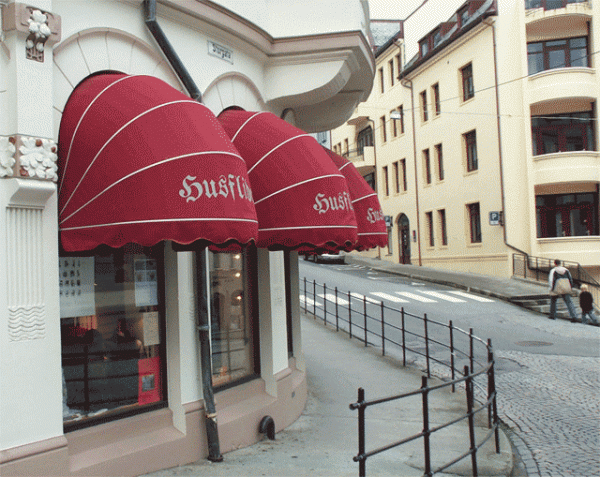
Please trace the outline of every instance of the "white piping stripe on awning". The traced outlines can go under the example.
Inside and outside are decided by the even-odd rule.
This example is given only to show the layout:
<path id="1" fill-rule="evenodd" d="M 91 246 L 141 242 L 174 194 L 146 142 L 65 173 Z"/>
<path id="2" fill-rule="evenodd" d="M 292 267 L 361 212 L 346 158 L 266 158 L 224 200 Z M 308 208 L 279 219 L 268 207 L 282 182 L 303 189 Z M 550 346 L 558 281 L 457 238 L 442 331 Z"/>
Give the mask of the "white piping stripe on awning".
<path id="1" fill-rule="evenodd" d="M 216 222 L 220 221 L 233 222 L 243 222 L 258 223 L 256 220 L 236 218 L 230 218 L 225 217 L 221 218 L 188 218 L 166 219 L 153 219 L 134 221 L 127 221 L 104 224 L 97 224 L 86 226 L 70 227 L 60 228 L 61 231 L 65 231 L 86 229 L 106 227 L 114 226 L 127 225 L 172 222 Z"/>
<path id="2" fill-rule="evenodd" d="M 342 165 L 339 169 L 340 171 L 351 164 L 350 162 L 346 162 L 346 163 Z"/>
<path id="3" fill-rule="evenodd" d="M 322 226 L 308 226 L 292 227 L 270 228 L 267 229 L 259 228 L 259 232 L 261 231 L 265 232 L 270 231 L 279 231 L 292 230 L 315 229 L 356 229 L 357 227 L 349 225 L 326 225 Z"/>
<path id="4" fill-rule="evenodd" d="M 77 185 L 72 192 L 70 196 L 59 213 L 59 216 L 63 212 L 79 187 L 94 163 L 103 151 L 114 138 L 137 120 L 149 113 L 164 107 L 169 106 L 174 104 L 187 103 L 204 106 L 193 100 L 178 100 L 158 105 L 153 107 L 141 113 L 126 123 L 111 136 L 100 149 L 80 179 Z M 238 157 L 243 161 L 242 157 L 235 155 Z"/>
<path id="5" fill-rule="evenodd" d="M 254 118 L 261 114 L 267 113 L 264 111 L 260 112 L 258 112 L 254 114 L 245 121 L 238 129 L 233 136 L 231 140 L 231 142 L 234 142 L 237 136 L 246 125 Z"/>
<path id="6" fill-rule="evenodd" d="M 343 175 L 335 174 L 329 174 L 331 175 L 326 175 L 313 178 L 288 186 L 272 193 L 264 197 L 257 201 L 255 201 L 255 205 L 257 205 L 261 202 L 287 190 L 303 185 L 307 183 L 326 178 L 333 177 L 339 177 L 343 178 Z"/>
<path id="7" fill-rule="evenodd" d="M 302 135 L 295 136 L 286 140 L 275 147 L 266 154 L 253 165 L 248 171 L 248 175 L 265 159 L 272 153 L 281 147 L 294 140 L 306 137 L 313 137 L 308 134 L 300 134 Z"/>
<path id="8" fill-rule="evenodd" d="M 62 171 L 61 172 L 61 180 L 58 188 L 59 194 L 65 177 L 69 162 L 71 149 L 76 136 L 80 126 L 87 113 L 92 106 L 101 95 L 110 88 L 120 82 L 127 79 L 135 77 L 135 76 L 127 76 L 118 79 L 104 88 L 90 103 L 85 110 L 80 118 L 74 131 L 67 152 L 65 163 Z"/>
<path id="9" fill-rule="evenodd" d="M 366 233 L 358 233 L 358 236 L 367 236 L 378 235 L 386 236 L 388 235 L 387 233 L 379 232 L 368 232 Z"/>
<path id="10" fill-rule="evenodd" d="M 374 196 L 377 196 L 377 193 L 374 192 L 374 193 L 369 194 L 362 197 L 356 199 L 352 201 L 352 204 Z"/>
<path id="11" fill-rule="evenodd" d="M 106 192 L 120 183 L 128 179 L 137 174 L 157 166 L 170 162 L 194 156 L 197 156 L 213 154 L 221 154 L 236 157 L 242 159 L 239 155 L 225 151 L 204 151 L 200 152 L 195 152 L 166 159 L 149 165 L 135 171 L 121 178 L 107 187 L 67 217 L 60 221 L 61 224 L 68 220 L 90 204 Z"/>

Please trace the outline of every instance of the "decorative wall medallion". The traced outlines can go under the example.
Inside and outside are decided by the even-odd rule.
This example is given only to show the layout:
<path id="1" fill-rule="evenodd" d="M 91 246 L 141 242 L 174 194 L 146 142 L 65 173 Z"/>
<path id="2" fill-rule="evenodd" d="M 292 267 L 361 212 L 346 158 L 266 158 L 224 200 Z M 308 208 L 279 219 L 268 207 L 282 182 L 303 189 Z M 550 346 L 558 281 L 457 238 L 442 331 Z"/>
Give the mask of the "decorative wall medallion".
<path id="1" fill-rule="evenodd" d="M 26 58 L 37 61 L 42 62 L 44 61 L 44 50 L 46 42 L 52 33 L 48 25 L 48 16 L 38 9 L 31 9 L 31 16 L 28 21 L 29 25 L 29 35 L 26 40 Z"/>
<path id="2" fill-rule="evenodd" d="M 14 156 L 15 156 L 16 149 L 15 145 L 16 141 L 15 137 L 0 137 L 0 178 L 13 176 L 14 172 L 14 168 L 16 161 Z"/>
<path id="3" fill-rule="evenodd" d="M 3 9 L 2 22 L 2 28 L 5 33 L 14 30 L 27 34 L 26 41 L 26 58 L 40 62 L 44 62 L 44 51 L 47 44 L 54 44 L 60 41 L 61 35 L 61 21 L 60 16 L 20 3 L 8 3 Z"/>
<path id="4" fill-rule="evenodd" d="M 20 176 L 48 180 L 57 181 L 58 177 L 57 172 L 57 145 L 53 140 L 29 137 L 25 136 L 19 136 L 19 145 L 17 157 Z"/>

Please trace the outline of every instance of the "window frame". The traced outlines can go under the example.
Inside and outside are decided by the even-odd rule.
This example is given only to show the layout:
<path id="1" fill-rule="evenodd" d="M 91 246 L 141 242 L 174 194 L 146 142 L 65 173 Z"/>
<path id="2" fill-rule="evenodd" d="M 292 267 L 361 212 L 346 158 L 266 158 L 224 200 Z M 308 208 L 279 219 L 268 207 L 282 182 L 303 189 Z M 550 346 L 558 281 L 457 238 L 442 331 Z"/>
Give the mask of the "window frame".
<path id="1" fill-rule="evenodd" d="M 380 69 L 379 67 L 380 86 L 380 93 L 383 94 L 385 93 L 385 81 L 383 67 L 381 67 Z"/>
<path id="2" fill-rule="evenodd" d="M 435 83 L 432 87 L 432 93 L 434 108 L 434 114 L 436 117 L 441 115 L 441 103 L 440 96 L 439 83 Z"/>
<path id="3" fill-rule="evenodd" d="M 387 142 L 387 132 L 386 121 L 386 117 L 385 115 L 380 117 L 380 121 L 381 137 L 383 143 Z"/>
<path id="4" fill-rule="evenodd" d="M 395 83 L 394 68 L 394 60 L 393 58 L 388 62 L 390 77 L 390 87 L 393 87 Z"/>
<path id="5" fill-rule="evenodd" d="M 460 68 L 460 72 L 462 92 L 462 102 L 466 102 L 475 97 L 475 92 L 474 83 L 473 64 L 471 62 Z"/>
<path id="6" fill-rule="evenodd" d="M 444 181 L 445 177 L 443 159 L 443 150 L 442 143 L 440 143 L 436 145 L 435 144 L 434 148 L 436 152 L 436 160 L 437 180 L 440 182 Z"/>
<path id="7" fill-rule="evenodd" d="M 393 163 L 393 172 L 395 188 L 395 193 L 398 194 L 401 192 L 400 183 L 400 161 L 397 161 Z"/>
<path id="8" fill-rule="evenodd" d="M 406 160 L 405 158 L 400 160 L 401 171 L 402 175 L 403 192 L 407 192 L 408 188 L 407 187 L 408 180 L 407 182 L 407 171 Z"/>
<path id="9" fill-rule="evenodd" d="M 427 96 L 427 92 L 428 91 L 424 90 L 420 93 L 420 100 L 422 112 L 422 114 L 421 118 L 423 123 L 427 122 L 428 121 L 428 117 Z"/>
<path id="10" fill-rule="evenodd" d="M 476 130 L 474 129 L 463 134 L 463 140 L 464 144 L 466 169 L 467 173 L 475 172 L 479 169 L 478 164 L 477 144 L 476 135 Z"/>
<path id="11" fill-rule="evenodd" d="M 426 221 L 427 232 L 428 240 L 428 247 L 435 247 L 435 236 L 434 232 L 433 213 L 432 211 L 427 211 L 426 213 L 425 211 Z"/>
<path id="12" fill-rule="evenodd" d="M 576 37 L 558 38 L 556 39 L 527 43 L 528 74 L 531 75 L 554 69 L 564 68 L 583 67 L 590 68 L 589 53 L 589 38 L 586 36 L 578 36 Z M 563 65 L 550 67 L 550 54 L 557 51 L 563 51 L 565 60 Z M 542 68 L 535 71 L 531 71 L 531 63 L 530 59 L 534 57 L 541 56 L 542 62 Z M 571 43 L 576 40 L 585 40 L 585 47 L 572 47 Z M 573 58 L 574 52 L 585 49 L 585 55 L 579 57 Z M 541 52 L 529 51 L 532 46 L 541 46 Z M 561 48 L 557 46 L 551 46 L 550 44 L 554 43 L 564 41 L 565 45 Z M 586 65 L 572 65 L 573 62 L 584 59 Z"/>
<path id="13" fill-rule="evenodd" d="M 401 105 L 398 107 L 398 111 L 400 115 L 400 133 L 401 135 L 405 133 L 404 113 L 403 105 Z"/>
<path id="14" fill-rule="evenodd" d="M 430 150 L 429 148 L 422 150 L 424 181 L 426 185 L 431 185 L 432 183 L 431 163 Z"/>
<path id="15" fill-rule="evenodd" d="M 385 196 L 388 197 L 390 196 L 389 181 L 389 173 L 388 166 L 383 166 L 382 169 L 383 174 L 384 188 Z"/>
<path id="16" fill-rule="evenodd" d="M 480 206 L 480 202 L 473 203 L 467 204 L 468 223 L 470 235 L 470 244 L 478 244 L 482 243 L 481 217 Z"/>
<path id="17" fill-rule="evenodd" d="M 441 245 L 444 246 L 448 246 L 447 227 L 446 210 L 444 209 L 439 209 L 438 212 L 438 220 L 440 228 Z"/>

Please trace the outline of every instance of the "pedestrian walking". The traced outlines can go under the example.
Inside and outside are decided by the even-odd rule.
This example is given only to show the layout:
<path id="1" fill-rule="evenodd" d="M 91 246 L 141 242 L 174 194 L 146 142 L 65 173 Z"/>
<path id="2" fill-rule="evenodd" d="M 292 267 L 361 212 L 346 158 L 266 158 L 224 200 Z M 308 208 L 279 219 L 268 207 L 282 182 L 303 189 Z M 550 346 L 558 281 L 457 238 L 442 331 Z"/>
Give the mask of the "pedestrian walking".
<path id="1" fill-rule="evenodd" d="M 591 323 L 596 325 L 600 324 L 597 317 L 593 314 L 593 298 L 591 294 L 588 290 L 588 286 L 582 283 L 581 288 L 581 292 L 579 296 L 579 301 L 582 312 L 582 323 L 586 325 L 588 321 L 587 318 L 591 321 Z"/>
<path id="2" fill-rule="evenodd" d="M 573 286 L 573 280 L 569 270 L 562 266 L 560 259 L 554 261 L 555 267 L 550 270 L 549 277 L 550 295 L 551 299 L 549 319 L 556 319 L 556 305 L 558 297 L 561 297 L 564 301 L 568 309 L 572 322 L 577 322 L 577 313 L 571 297 Z"/>

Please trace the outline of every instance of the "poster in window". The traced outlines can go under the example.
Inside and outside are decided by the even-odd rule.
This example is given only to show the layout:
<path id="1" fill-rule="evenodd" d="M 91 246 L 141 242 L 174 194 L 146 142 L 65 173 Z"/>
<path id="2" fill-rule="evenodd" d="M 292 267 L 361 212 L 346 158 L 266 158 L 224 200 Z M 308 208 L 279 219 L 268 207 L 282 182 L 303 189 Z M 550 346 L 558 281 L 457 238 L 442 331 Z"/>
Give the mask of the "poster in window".
<path id="1" fill-rule="evenodd" d="M 137 307 L 152 306 L 156 306 L 158 303 L 158 298 L 157 287 L 158 283 L 157 274 L 157 262 L 155 259 L 141 258 L 135 260 L 134 266 L 135 286 L 135 301 Z"/>
<path id="2" fill-rule="evenodd" d="M 92 315 L 96 314 L 95 305 L 94 282 L 94 257 L 59 257 L 59 285 L 60 307 L 60 318 L 66 318 Z"/>
<path id="3" fill-rule="evenodd" d="M 142 313 L 142 328 L 143 346 L 151 346 L 160 344 L 159 323 L 159 312 L 150 312 Z"/>

